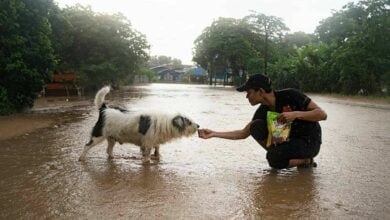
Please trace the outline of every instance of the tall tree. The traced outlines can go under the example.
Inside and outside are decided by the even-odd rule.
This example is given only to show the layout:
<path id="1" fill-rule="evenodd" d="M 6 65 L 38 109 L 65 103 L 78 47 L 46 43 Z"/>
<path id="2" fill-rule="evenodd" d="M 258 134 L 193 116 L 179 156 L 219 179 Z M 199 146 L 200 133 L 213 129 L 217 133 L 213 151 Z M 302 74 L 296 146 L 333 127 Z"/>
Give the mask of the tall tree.
<path id="1" fill-rule="evenodd" d="M 0 113 L 8 113 L 24 109 L 33 105 L 34 100 L 42 89 L 45 84 L 50 80 L 52 70 L 55 64 L 53 52 L 50 39 L 51 35 L 51 30 L 48 18 L 48 8 L 52 8 L 53 2 L 50 0 L 38 0 L 34 1 L 26 0 L 4 0 L 0 2 L 0 71 L 1 75 L 0 80 L 0 100 L 3 102 L 0 106 Z"/>
<path id="2" fill-rule="evenodd" d="M 390 63 L 390 57 L 388 52 L 390 49 L 390 2 L 387 0 L 367 0 L 356 3 L 350 3 L 344 6 L 342 10 L 334 12 L 332 16 L 322 21 L 316 30 L 320 40 L 329 44 L 332 44 L 335 49 L 332 58 L 332 62 L 334 62 L 334 70 L 340 74 L 341 92 L 353 94 L 362 89 L 370 93 L 379 93 L 381 89 L 389 87 Z"/>
<path id="3" fill-rule="evenodd" d="M 244 73 L 248 68 L 251 58 L 258 57 L 258 52 L 256 49 L 256 38 L 251 30 L 251 26 L 241 19 L 225 18 L 219 18 L 203 31 L 203 33 L 195 40 L 194 55 L 193 60 L 203 67 L 208 70 L 211 80 L 215 75 L 216 73 L 225 72 L 227 68 L 232 69 L 232 74 L 236 84 L 240 84 L 241 78 L 245 76 L 239 73 Z"/>
<path id="4" fill-rule="evenodd" d="M 148 55 L 147 50 L 149 46 L 144 35 L 133 29 L 129 20 L 121 14 L 101 14 L 93 12 L 90 7 L 85 7 L 77 4 L 76 6 L 65 8 L 63 12 L 70 25 L 70 29 L 68 34 L 70 43 L 66 44 L 61 44 L 60 59 L 60 69 L 68 71 L 77 71 L 81 76 L 81 84 L 86 88 L 95 89 L 103 84 L 110 84 L 117 85 L 123 80 L 133 76 L 138 71 L 140 67 L 144 65 L 148 59 Z"/>
<path id="5" fill-rule="evenodd" d="M 304 32 L 293 32 L 295 33 L 287 34 L 284 36 L 284 40 L 287 44 L 296 48 L 303 47 L 301 46 L 307 45 L 311 43 L 315 42 L 315 36 L 312 34 L 308 34 Z"/>
<path id="6" fill-rule="evenodd" d="M 273 16 L 268 16 L 262 13 L 257 12 L 253 12 L 253 13 L 249 15 L 244 18 L 246 20 L 250 23 L 254 25 L 255 29 L 254 28 L 255 33 L 256 33 L 263 37 L 264 41 L 264 47 L 263 51 L 264 59 L 264 73 L 267 74 L 267 68 L 269 57 L 269 41 L 275 39 L 279 39 L 283 36 L 284 32 L 289 30 L 281 18 Z"/>
<path id="7" fill-rule="evenodd" d="M 162 55 L 158 56 L 154 56 L 150 57 L 148 64 L 150 67 L 154 67 L 167 64 L 177 65 L 181 65 L 182 63 L 182 61 L 181 60 L 176 58 L 172 58 L 168 56 Z"/>

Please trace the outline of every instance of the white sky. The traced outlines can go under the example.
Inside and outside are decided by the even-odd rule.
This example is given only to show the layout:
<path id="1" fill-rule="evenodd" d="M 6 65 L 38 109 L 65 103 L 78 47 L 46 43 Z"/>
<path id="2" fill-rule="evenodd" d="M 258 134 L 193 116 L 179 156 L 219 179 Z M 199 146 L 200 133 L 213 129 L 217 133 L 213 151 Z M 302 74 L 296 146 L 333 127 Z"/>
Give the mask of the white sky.
<path id="1" fill-rule="evenodd" d="M 211 25 L 212 22 L 219 17 L 226 17 L 241 18 L 250 14 L 250 10 L 254 10 L 258 12 L 283 18 L 285 24 L 290 28 L 290 32 L 302 31 L 308 33 L 313 33 L 320 20 L 330 17 L 332 10 L 340 10 L 342 6 L 352 1 L 357 2 L 357 0 L 107 0 L 55 0 L 61 7 L 69 6 L 79 3 L 83 5 L 90 5 L 93 11 L 109 13 L 121 12 L 131 21 L 133 28 L 146 35 L 148 41 L 151 46 L 150 55 L 164 55 L 182 60 L 183 64 L 191 64 L 193 44 L 194 40 L 201 34 L 203 29 Z"/>

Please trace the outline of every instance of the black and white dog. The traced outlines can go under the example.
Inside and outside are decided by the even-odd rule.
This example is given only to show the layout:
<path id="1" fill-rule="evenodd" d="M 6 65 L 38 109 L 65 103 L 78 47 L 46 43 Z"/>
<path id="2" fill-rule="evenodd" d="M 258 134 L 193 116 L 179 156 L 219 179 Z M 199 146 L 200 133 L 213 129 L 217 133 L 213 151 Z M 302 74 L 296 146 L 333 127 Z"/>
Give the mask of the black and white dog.
<path id="1" fill-rule="evenodd" d="M 195 133 L 199 127 L 199 125 L 193 122 L 188 118 L 179 114 L 145 113 L 141 114 L 131 113 L 122 109 L 107 107 L 104 101 L 106 96 L 110 91 L 110 87 L 106 86 L 99 90 L 96 95 L 94 102 L 99 110 L 99 118 L 93 129 L 90 141 L 86 144 L 82 153 L 79 159 L 80 161 L 84 160 L 87 153 L 90 149 L 105 140 L 108 141 L 107 153 L 109 158 L 113 158 L 113 148 L 116 142 L 123 143 L 130 143 L 140 147 L 143 157 L 142 161 L 145 163 L 150 163 L 150 156 L 152 148 L 155 148 L 154 156 L 159 159 L 159 145 L 166 143 L 174 139 L 184 136 L 189 136 Z"/>

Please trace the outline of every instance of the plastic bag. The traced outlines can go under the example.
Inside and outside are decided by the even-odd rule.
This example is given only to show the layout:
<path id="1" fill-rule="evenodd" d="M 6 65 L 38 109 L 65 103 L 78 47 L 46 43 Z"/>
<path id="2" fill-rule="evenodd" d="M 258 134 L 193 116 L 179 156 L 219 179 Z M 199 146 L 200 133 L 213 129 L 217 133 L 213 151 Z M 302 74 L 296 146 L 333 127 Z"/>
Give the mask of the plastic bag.
<path id="1" fill-rule="evenodd" d="M 268 111 L 267 114 L 268 137 L 266 146 L 268 147 L 276 143 L 276 144 L 281 143 L 287 141 L 290 133 L 291 127 L 291 122 L 285 123 L 280 123 L 277 119 L 279 113 L 270 111 Z"/>

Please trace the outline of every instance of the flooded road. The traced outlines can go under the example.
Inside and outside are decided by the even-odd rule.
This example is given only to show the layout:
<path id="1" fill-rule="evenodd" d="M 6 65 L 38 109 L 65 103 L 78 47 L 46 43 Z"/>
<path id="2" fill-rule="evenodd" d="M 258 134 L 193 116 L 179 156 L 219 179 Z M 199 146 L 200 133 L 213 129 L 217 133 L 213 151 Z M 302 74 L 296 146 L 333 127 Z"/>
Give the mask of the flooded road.
<path id="1" fill-rule="evenodd" d="M 334 99 L 320 96 L 311 96 L 328 114 L 328 120 L 320 123 L 323 130 L 323 144 L 316 160 L 319 167 L 311 169 L 292 169 L 277 171 L 270 169 L 265 158 L 265 151 L 251 138 L 238 141 L 215 139 L 204 140 L 196 137 L 184 138 L 161 146 L 160 151 L 162 159 L 147 166 L 142 165 L 139 148 L 128 144 L 114 146 L 114 160 L 108 160 L 106 153 L 106 143 L 91 149 L 84 162 L 79 162 L 78 158 L 89 138 L 90 131 L 97 119 L 98 113 L 93 106 L 75 111 L 46 115 L 62 122 L 58 126 L 42 129 L 32 133 L 0 141 L 0 219 L 233 219 L 302 219 L 386 219 L 390 213 L 390 192 L 387 188 L 390 184 L 390 107 L 378 108 L 352 103 L 342 103 Z M 142 86 L 137 86 L 125 91 L 115 92 L 107 96 L 108 103 L 124 105 L 132 111 L 156 110 L 185 113 L 203 127 L 219 130 L 241 129 L 249 122 L 257 106 L 252 107 L 245 98 L 245 93 L 239 93 L 231 88 L 216 88 L 200 85 L 153 84 Z"/>

